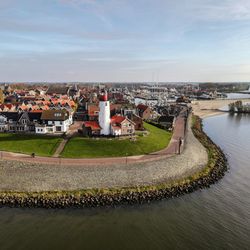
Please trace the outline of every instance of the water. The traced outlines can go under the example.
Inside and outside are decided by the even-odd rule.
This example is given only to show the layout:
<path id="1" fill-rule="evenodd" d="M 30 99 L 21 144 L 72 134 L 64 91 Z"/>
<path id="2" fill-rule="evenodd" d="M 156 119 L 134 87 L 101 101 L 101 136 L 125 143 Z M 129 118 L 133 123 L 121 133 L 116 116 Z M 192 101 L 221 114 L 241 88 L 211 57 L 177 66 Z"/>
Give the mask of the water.
<path id="1" fill-rule="evenodd" d="M 227 99 L 243 99 L 250 98 L 250 94 L 246 94 L 236 93 L 227 93 Z"/>
<path id="2" fill-rule="evenodd" d="M 214 141 L 220 145 L 228 156 L 230 166 L 230 170 L 222 180 L 208 189 L 196 192 L 182 197 L 141 206 L 123 206 L 113 209 L 79 209 L 57 210 L 29 209 L 20 209 L 0 208 L 0 249 L 82 249 L 155 249 L 250 249 L 250 143 L 250 115 L 239 115 L 231 116 L 227 114 L 209 118 L 204 121 L 204 128 Z"/>

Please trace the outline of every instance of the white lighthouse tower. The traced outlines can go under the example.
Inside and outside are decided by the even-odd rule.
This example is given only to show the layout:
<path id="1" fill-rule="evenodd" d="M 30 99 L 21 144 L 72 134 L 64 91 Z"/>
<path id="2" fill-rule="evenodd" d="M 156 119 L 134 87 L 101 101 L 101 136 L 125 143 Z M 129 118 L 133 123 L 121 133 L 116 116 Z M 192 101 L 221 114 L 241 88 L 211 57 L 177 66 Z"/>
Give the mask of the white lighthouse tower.
<path id="1" fill-rule="evenodd" d="M 99 124 L 101 128 L 100 134 L 103 135 L 110 135 L 110 104 L 108 100 L 108 96 L 106 91 L 100 96 L 99 103 L 99 110 L 100 108 L 99 115 Z"/>

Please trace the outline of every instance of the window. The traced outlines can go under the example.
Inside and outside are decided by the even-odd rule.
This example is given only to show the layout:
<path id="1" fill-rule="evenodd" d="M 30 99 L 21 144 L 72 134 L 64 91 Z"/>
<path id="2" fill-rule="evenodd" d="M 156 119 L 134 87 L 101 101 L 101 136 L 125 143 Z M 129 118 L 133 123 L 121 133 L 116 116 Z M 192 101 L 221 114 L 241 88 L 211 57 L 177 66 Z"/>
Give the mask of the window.
<path id="1" fill-rule="evenodd" d="M 61 127 L 60 126 L 56 126 L 56 131 L 58 132 L 62 131 Z"/>

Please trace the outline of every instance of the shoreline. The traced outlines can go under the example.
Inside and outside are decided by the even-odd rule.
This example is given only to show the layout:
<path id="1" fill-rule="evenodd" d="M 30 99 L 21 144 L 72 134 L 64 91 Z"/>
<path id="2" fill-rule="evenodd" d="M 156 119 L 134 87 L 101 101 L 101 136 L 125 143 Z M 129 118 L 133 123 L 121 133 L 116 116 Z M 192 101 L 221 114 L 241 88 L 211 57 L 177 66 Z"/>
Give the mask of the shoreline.
<path id="1" fill-rule="evenodd" d="M 182 179 L 174 180 L 151 185 L 111 188 L 95 188 L 82 190 L 62 191 L 32 192 L 18 192 L 4 191 L 0 192 L 0 206 L 19 207 L 31 207 L 54 208 L 81 207 L 115 206 L 122 204 L 136 204 L 147 203 L 152 201 L 176 197 L 192 192 L 196 190 L 206 188 L 217 181 L 222 178 L 227 170 L 227 161 L 225 156 L 221 149 L 206 135 L 202 128 L 202 121 L 198 116 L 193 116 L 194 124 L 192 124 L 192 132 L 202 145 L 207 149 L 207 153 L 209 157 L 207 165 L 202 170 Z"/>
<path id="2" fill-rule="evenodd" d="M 220 99 L 210 100 L 194 101 L 192 102 L 192 106 L 194 114 L 198 116 L 203 119 L 208 117 L 220 115 L 229 112 L 221 110 L 219 109 L 225 106 L 226 106 L 233 101 L 238 100 L 237 98 L 235 99 Z M 239 99 L 244 103 L 246 103 L 250 101 L 249 97 L 244 99 Z"/>

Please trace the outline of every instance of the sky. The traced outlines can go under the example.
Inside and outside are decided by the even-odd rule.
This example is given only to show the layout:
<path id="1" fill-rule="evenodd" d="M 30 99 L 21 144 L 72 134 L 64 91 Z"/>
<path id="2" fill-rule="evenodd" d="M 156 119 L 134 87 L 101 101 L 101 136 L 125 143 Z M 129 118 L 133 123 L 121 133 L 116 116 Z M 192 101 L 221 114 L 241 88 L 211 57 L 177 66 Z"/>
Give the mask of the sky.
<path id="1" fill-rule="evenodd" d="M 250 81 L 250 0 L 85 0 L 0 0 L 0 82 L 46 81 L 53 82 L 79 81 L 84 82 L 148 82 L 203 82 Z"/>

